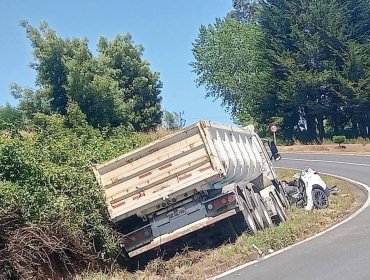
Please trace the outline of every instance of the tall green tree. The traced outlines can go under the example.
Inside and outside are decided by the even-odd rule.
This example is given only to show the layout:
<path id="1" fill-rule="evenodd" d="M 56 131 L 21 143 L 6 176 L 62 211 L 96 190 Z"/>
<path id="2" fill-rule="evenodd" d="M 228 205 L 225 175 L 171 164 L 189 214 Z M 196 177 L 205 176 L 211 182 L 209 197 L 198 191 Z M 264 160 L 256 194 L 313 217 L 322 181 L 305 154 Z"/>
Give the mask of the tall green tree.
<path id="1" fill-rule="evenodd" d="M 107 75 L 117 83 L 120 93 L 120 97 L 124 104 L 122 109 L 128 122 L 137 130 L 146 130 L 151 129 L 161 123 L 161 118 L 162 114 L 160 104 L 161 100 L 160 91 L 162 84 L 159 79 L 159 73 L 150 70 L 149 63 L 141 58 L 144 48 L 140 45 L 134 45 L 130 34 L 123 35 L 117 35 L 112 41 L 108 41 L 105 37 L 101 37 L 98 44 L 98 48 L 100 55 L 98 58 L 98 62 L 102 69 L 108 69 Z"/>
<path id="2" fill-rule="evenodd" d="M 33 53 L 35 60 L 31 63 L 31 67 L 36 71 L 36 84 L 44 90 L 48 94 L 51 110 L 54 112 L 65 114 L 68 100 L 66 89 L 64 88 L 67 78 L 67 71 L 65 61 L 71 58 L 71 50 L 72 48 L 70 40 L 63 40 L 62 38 L 58 37 L 55 31 L 49 28 L 46 22 L 42 22 L 39 29 L 33 27 L 25 21 L 22 21 L 20 25 L 26 29 L 27 36 L 31 42 Z"/>
<path id="3" fill-rule="evenodd" d="M 143 46 L 134 44 L 130 35 L 118 35 L 111 41 L 103 37 L 98 42 L 98 56 L 94 57 L 88 47 L 88 39 L 72 38 L 64 39 L 58 36 L 54 30 L 50 29 L 46 23 L 42 23 L 38 29 L 30 25 L 25 21 L 20 24 L 25 28 L 33 49 L 34 61 L 31 66 L 36 72 L 36 83 L 39 89 L 23 89 L 16 84 L 12 86 L 12 94 L 20 100 L 19 108 L 25 111 L 29 117 L 36 112 L 47 113 L 57 113 L 63 115 L 67 113 L 68 103 L 75 102 L 86 116 L 88 123 L 96 127 L 115 126 L 123 125 L 138 130 L 143 131 L 155 128 L 161 121 L 161 99 L 160 95 L 162 84 L 159 78 L 159 73 L 152 71 L 148 62 L 142 59 Z"/>
<path id="4" fill-rule="evenodd" d="M 352 105 L 352 113 L 351 123 L 354 128 L 355 132 L 362 136 L 369 137 L 370 135 L 370 114 L 369 110 L 370 106 L 370 16 L 370 2 L 363 0 L 351 0 L 347 1 L 342 1 L 344 6 L 347 8 L 347 14 L 350 24 L 350 36 L 349 51 L 347 55 L 347 63 L 345 68 L 346 74 L 350 82 L 351 87 L 355 93 L 355 101 Z"/>
<path id="5" fill-rule="evenodd" d="M 220 98 L 225 106 L 229 109 L 232 115 L 236 120 L 241 122 L 246 121 L 261 122 L 265 115 L 259 113 L 272 110 L 271 105 L 273 106 L 271 91 L 272 68 L 266 58 L 264 40 L 264 36 L 259 26 L 255 24 L 251 23 L 246 24 L 232 18 L 227 18 L 223 20 L 218 19 L 215 24 L 201 27 L 198 37 L 193 45 L 193 53 L 196 60 L 191 64 L 198 77 L 196 81 L 199 86 L 205 86 L 207 92 L 206 97 Z"/>
<path id="6" fill-rule="evenodd" d="M 307 132 L 300 134 L 305 136 L 306 140 L 322 139 L 325 133 L 324 126 L 324 120 L 329 121 L 335 132 L 343 128 L 350 121 L 354 121 L 353 108 L 357 106 L 356 91 L 353 84 L 363 68 L 358 63 L 358 59 L 354 57 L 353 42 L 350 38 L 352 23 L 348 6 L 336 0 L 326 1 L 281 1 L 262 1 L 259 21 L 268 41 L 268 51 L 279 86 L 277 93 L 280 108 L 284 111 L 280 114 L 285 117 L 285 130 L 292 130 L 297 116 L 293 112 L 289 113 L 289 109 L 303 108 L 307 122 Z M 361 44 L 361 40 L 357 39 L 355 45 Z"/>
<path id="7" fill-rule="evenodd" d="M 351 134 L 367 136 L 369 129 L 369 17 L 370 5 L 368 1 L 354 0 L 350 1 L 338 0 L 303 0 L 299 1 L 287 0 L 266 0 L 257 2 L 242 0 L 233 0 L 234 9 L 225 20 L 216 20 L 216 24 L 201 28 L 193 50 L 196 61 L 192 64 L 198 76 L 198 85 L 206 85 L 207 96 L 220 98 L 231 111 L 235 119 L 241 122 L 254 121 L 260 124 L 267 124 L 278 119 L 282 127 L 283 136 L 290 138 L 294 137 L 304 141 L 319 141 L 328 133 L 340 133 L 348 131 L 352 127 Z"/>

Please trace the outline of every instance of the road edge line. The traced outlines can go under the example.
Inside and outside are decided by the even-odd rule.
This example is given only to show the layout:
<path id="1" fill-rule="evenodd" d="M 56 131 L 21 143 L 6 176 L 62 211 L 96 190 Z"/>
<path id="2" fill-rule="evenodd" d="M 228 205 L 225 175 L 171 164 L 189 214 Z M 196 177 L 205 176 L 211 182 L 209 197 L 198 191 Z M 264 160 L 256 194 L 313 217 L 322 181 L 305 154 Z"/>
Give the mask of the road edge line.
<path id="1" fill-rule="evenodd" d="M 325 230 L 297 243 L 294 244 L 279 250 L 275 252 L 258 259 L 241 265 L 224 272 L 209 279 L 213 280 L 218 279 L 236 272 L 244 268 L 265 260 L 275 256 L 297 246 L 309 241 L 322 235 L 346 223 L 354 218 L 366 209 L 370 204 L 370 186 L 361 182 L 342 176 L 329 173 L 320 172 L 320 174 L 323 174 L 335 177 L 358 185 L 364 188 L 367 192 L 367 199 L 363 206 L 351 215 L 342 221 Z M 292 169 L 291 167 L 286 169 Z"/>

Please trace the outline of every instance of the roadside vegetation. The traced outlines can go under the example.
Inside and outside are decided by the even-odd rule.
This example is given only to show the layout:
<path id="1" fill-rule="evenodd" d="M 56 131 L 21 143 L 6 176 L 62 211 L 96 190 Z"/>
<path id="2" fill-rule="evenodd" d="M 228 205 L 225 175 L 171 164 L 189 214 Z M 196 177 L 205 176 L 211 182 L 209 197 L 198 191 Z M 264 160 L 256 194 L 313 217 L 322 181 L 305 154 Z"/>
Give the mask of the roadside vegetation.
<path id="1" fill-rule="evenodd" d="M 123 127 L 98 130 L 84 123 L 70 127 L 68 112 L 66 117 L 56 115 L 50 116 L 35 114 L 28 129 L 21 131 L 11 130 L 0 133 L 0 279 L 12 279 L 16 277 L 23 279 L 32 279 L 45 277 L 54 271 L 62 277 L 89 268 L 101 268 L 114 263 L 120 251 L 119 236 L 110 222 L 102 192 L 96 181 L 91 169 L 92 164 L 104 161 L 145 144 L 162 135 L 167 131 L 152 133 L 134 133 Z M 25 246 L 11 246 L 23 242 Z"/>
<path id="2" fill-rule="evenodd" d="M 145 268 L 133 272 L 121 271 L 114 271 L 110 274 L 102 273 L 93 273 L 83 276 L 76 277 L 79 280 L 107 280 L 130 279 L 148 279 L 152 280 L 167 279 L 184 279 L 188 280 L 205 279 L 214 276 L 234 267 L 259 258 L 298 242 L 305 239 L 326 229 L 344 219 L 352 212 L 359 207 L 358 194 L 353 184 L 330 176 L 323 176 L 324 180 L 330 185 L 337 185 L 340 190 L 338 195 L 330 197 L 330 205 L 328 209 L 307 212 L 303 209 L 292 207 L 288 212 L 289 220 L 276 226 L 260 231 L 253 236 L 245 232 L 233 242 L 227 240 L 221 245 L 207 249 L 201 250 L 195 250 L 190 246 L 186 246 L 180 250 L 175 256 L 169 259 L 159 257 L 149 262 Z M 283 169 L 279 169 L 279 176 L 284 179 L 291 179 L 295 171 Z M 217 230 L 216 226 L 207 230 Z"/>
<path id="3" fill-rule="evenodd" d="M 62 38 L 43 21 L 37 29 L 22 20 L 21 25 L 25 30 L 33 49 L 34 60 L 30 65 L 36 72 L 36 88 L 24 88 L 17 84 L 11 84 L 12 94 L 19 102 L 16 108 L 8 104 L 0 108 L 0 279 L 25 279 L 70 278 L 75 274 L 87 269 L 104 269 L 115 264 L 120 255 L 119 234 L 110 222 L 102 193 L 91 170 L 91 166 L 141 146 L 167 133 L 168 129 L 160 129 L 162 115 L 160 91 L 162 85 L 158 73 L 151 70 L 148 62 L 142 59 L 143 46 L 134 44 L 129 34 L 116 36 L 112 41 L 102 36 L 98 43 L 98 55 L 94 56 L 89 49 L 87 40 L 78 38 Z M 181 116 L 175 117 L 168 111 L 164 123 L 169 129 L 181 127 L 183 123 Z"/>

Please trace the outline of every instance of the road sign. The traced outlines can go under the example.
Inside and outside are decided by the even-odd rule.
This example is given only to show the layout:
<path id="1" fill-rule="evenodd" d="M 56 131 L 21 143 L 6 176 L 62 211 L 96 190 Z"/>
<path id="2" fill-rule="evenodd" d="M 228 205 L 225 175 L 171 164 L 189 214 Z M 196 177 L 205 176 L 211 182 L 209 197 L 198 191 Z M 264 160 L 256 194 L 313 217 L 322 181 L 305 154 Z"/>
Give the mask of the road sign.
<path id="1" fill-rule="evenodd" d="M 278 131 L 278 127 L 275 125 L 271 125 L 270 128 L 271 132 L 273 132 L 274 140 L 275 144 L 276 142 L 276 132 Z"/>
<path id="2" fill-rule="evenodd" d="M 273 125 L 270 127 L 271 132 L 275 133 L 276 131 L 277 133 L 278 127 L 274 125 Z"/>

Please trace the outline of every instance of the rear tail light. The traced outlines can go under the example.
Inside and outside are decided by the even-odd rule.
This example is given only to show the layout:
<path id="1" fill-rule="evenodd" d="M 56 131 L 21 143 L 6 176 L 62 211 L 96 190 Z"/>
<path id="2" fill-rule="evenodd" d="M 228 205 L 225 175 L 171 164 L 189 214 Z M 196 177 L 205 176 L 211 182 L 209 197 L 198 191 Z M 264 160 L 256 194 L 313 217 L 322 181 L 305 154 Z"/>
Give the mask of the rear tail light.
<path id="1" fill-rule="evenodd" d="M 230 203 L 235 200 L 235 196 L 233 195 L 228 195 L 227 199 L 229 203 Z"/>
<path id="2" fill-rule="evenodd" d="M 234 201 L 235 201 L 235 196 L 232 194 L 228 194 L 230 195 L 225 195 L 216 199 L 215 199 L 207 204 L 207 208 L 210 210 L 215 209 L 228 205 Z"/>

